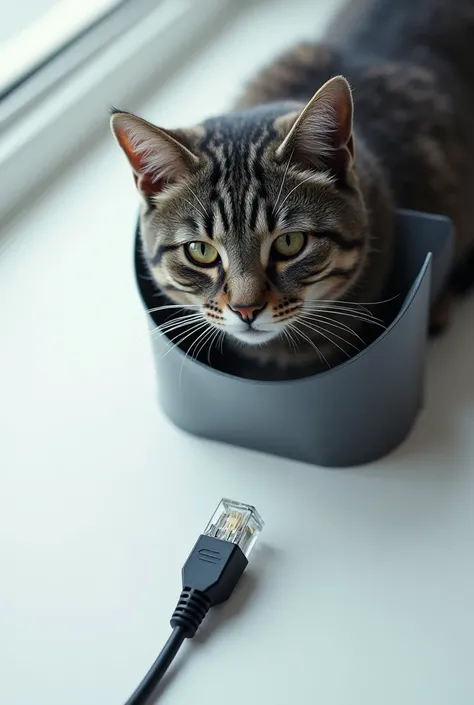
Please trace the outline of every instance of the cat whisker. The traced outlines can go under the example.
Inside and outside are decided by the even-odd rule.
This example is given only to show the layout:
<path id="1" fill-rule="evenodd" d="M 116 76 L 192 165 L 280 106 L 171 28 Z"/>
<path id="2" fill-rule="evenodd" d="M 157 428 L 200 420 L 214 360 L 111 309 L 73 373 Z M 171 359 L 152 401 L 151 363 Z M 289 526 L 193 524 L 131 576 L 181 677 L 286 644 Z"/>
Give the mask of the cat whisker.
<path id="1" fill-rule="evenodd" d="M 288 335 L 289 339 L 293 341 L 293 345 L 295 346 L 295 352 L 298 352 L 300 348 L 300 347 L 298 344 L 298 339 L 293 335 L 292 334 L 292 330 L 288 331 Z"/>
<path id="2" fill-rule="evenodd" d="M 368 307 L 363 304 L 358 304 L 360 303 L 353 304 L 350 302 L 334 300 L 324 301 L 324 300 L 319 303 L 326 304 L 331 305 L 331 304 L 341 308 L 348 307 L 355 308 L 360 311 L 365 313 L 370 316 L 374 316 L 374 314 Z"/>
<path id="3" fill-rule="evenodd" d="M 337 343 L 328 336 L 332 336 L 348 345 L 358 352 L 360 352 L 360 348 L 355 345 L 340 335 L 320 324 L 316 325 L 312 325 L 301 320 L 301 324 L 307 327 L 314 332 L 323 336 L 324 337 L 337 347 L 349 357 L 351 355 L 345 350 Z"/>
<path id="4" fill-rule="evenodd" d="M 277 210 L 278 206 L 281 196 L 284 184 L 288 171 L 294 153 L 294 149 L 293 149 L 288 160 L 283 176 L 279 191 L 273 208 L 272 211 L 274 214 Z"/>
<path id="5" fill-rule="evenodd" d="M 319 328 L 321 327 L 316 328 L 307 323 L 301 322 L 301 324 L 326 339 L 328 342 L 336 347 L 344 354 L 350 359 L 350 354 L 324 332 Z"/>
<path id="6" fill-rule="evenodd" d="M 312 179 L 314 179 L 314 174 L 311 174 L 308 176 L 291 189 L 287 195 L 286 195 L 278 209 L 278 213 L 282 213 L 281 212 L 285 203 L 292 194 L 295 191 L 303 185 L 308 181 Z"/>
<path id="7" fill-rule="evenodd" d="M 191 329 L 187 328 L 183 331 L 179 331 L 175 337 L 173 338 L 170 337 L 168 341 L 168 349 L 165 354 L 166 355 L 175 347 L 185 340 L 191 335 L 199 330 L 204 326 L 204 322 L 200 324 L 196 323 Z"/>
<path id="8" fill-rule="evenodd" d="M 322 313 L 327 313 L 333 316 L 339 315 L 344 317 L 344 318 L 356 320 L 366 324 L 369 324 L 377 327 L 383 330 L 387 330 L 387 326 L 375 319 L 360 315 L 349 312 L 339 312 L 329 309 L 327 310 L 322 310 Z"/>
<path id="9" fill-rule="evenodd" d="M 205 212 L 204 214 L 201 209 L 194 204 L 188 199 L 181 195 L 181 199 L 187 203 L 193 210 L 201 216 L 201 217 L 206 218 Z"/>
<path id="10" fill-rule="evenodd" d="M 159 324 L 162 325 L 164 325 L 166 323 L 171 319 L 177 320 L 176 319 L 176 317 L 183 313 L 184 313 L 184 311 L 176 310 L 177 311 L 172 311 L 166 318 L 163 324 Z M 198 315 L 195 310 L 193 313 L 193 315 Z"/>
<path id="11" fill-rule="evenodd" d="M 162 335 L 166 338 L 168 338 L 171 342 L 172 340 L 172 334 L 179 333 L 177 334 L 182 334 L 186 333 L 189 329 L 189 322 L 186 322 L 186 324 L 179 325 L 172 329 L 165 331 L 160 331 L 161 335 Z M 191 322 L 191 324 L 193 323 L 195 322 Z"/>
<path id="12" fill-rule="evenodd" d="M 195 322 L 191 322 L 191 324 L 187 322 L 181 326 L 177 326 L 177 328 L 172 330 L 163 332 L 163 335 L 168 338 L 168 343 L 172 344 L 176 339 L 177 336 L 180 336 L 185 334 L 194 332 L 199 326 L 200 328 L 201 321 L 197 321 Z M 176 338 L 171 336 L 178 330 Z M 184 330 L 179 330 L 180 328 L 184 328 Z M 189 326 L 191 325 L 191 329 Z"/>
<path id="13" fill-rule="evenodd" d="M 309 313 L 316 314 L 320 312 L 323 313 L 328 313 L 334 316 L 338 315 L 359 320 L 368 323 L 378 326 L 385 330 L 387 326 L 381 322 L 381 319 L 371 316 L 362 312 L 359 312 L 355 309 L 345 309 L 319 306 L 313 309 L 303 309 L 304 313 Z"/>
<path id="14" fill-rule="evenodd" d="M 307 305 L 306 302 L 302 309 L 307 309 L 313 311 L 324 310 L 322 309 L 329 308 L 338 311 L 348 311 L 353 312 L 373 318 L 380 321 L 383 320 L 375 316 L 373 312 L 363 306 L 358 308 L 358 307 L 347 304 L 337 304 L 327 301 L 329 302 L 322 302 L 318 304 L 314 305 Z"/>
<path id="15" fill-rule="evenodd" d="M 212 365 L 210 356 L 213 344 L 218 336 L 219 332 L 218 331 L 213 329 L 213 333 L 205 342 L 205 343 L 208 347 L 207 348 L 207 354 L 206 358 L 207 360 L 207 364 L 211 367 Z M 198 358 L 201 351 L 200 351 L 196 354 L 196 358 Z"/>
<path id="16" fill-rule="evenodd" d="M 333 310 L 323 310 L 323 313 L 331 314 L 331 316 L 341 315 L 345 318 L 356 320 L 362 323 L 373 325 L 384 330 L 388 329 L 384 324 L 380 323 L 376 320 L 348 312 L 336 312 Z"/>
<path id="17" fill-rule="evenodd" d="M 186 351 L 182 361 L 180 369 L 179 382 L 179 387 L 181 390 L 183 368 L 186 360 L 189 354 L 190 359 L 193 359 L 194 355 L 192 351 L 198 344 L 200 340 L 204 337 L 204 344 L 213 331 L 213 330 L 210 326 L 208 330 L 207 328 L 200 333 L 198 337 L 194 340 Z M 199 352 L 197 352 L 196 357 L 198 356 Z M 202 349 L 200 346 L 199 351 Z"/>
<path id="18" fill-rule="evenodd" d="M 148 309 L 147 312 L 149 314 L 169 309 L 182 309 L 201 308 L 201 304 L 168 304 Z"/>
<path id="19" fill-rule="evenodd" d="M 316 344 L 303 332 L 293 324 L 289 324 L 288 327 L 307 342 L 309 343 L 311 347 L 315 350 L 321 360 L 325 362 L 329 369 L 331 366 L 326 358 L 322 352 Z"/>
<path id="20" fill-rule="evenodd" d="M 164 330 L 167 326 L 171 326 L 181 321 L 186 321 L 200 318 L 204 319 L 204 316 L 199 312 L 195 312 L 188 315 L 179 317 L 180 318 L 174 318 L 170 320 L 167 320 L 161 324 L 160 324 L 159 328 Z"/>
<path id="21" fill-rule="evenodd" d="M 344 331 L 348 332 L 358 338 L 363 345 L 366 345 L 366 343 L 360 335 L 349 326 L 335 319 L 332 319 L 326 316 L 319 316 L 315 314 L 311 313 L 312 314 L 304 314 L 302 318 L 317 322 L 320 321 L 327 325 L 331 326 Z"/>
<path id="22" fill-rule="evenodd" d="M 179 320 L 183 320 L 192 317 L 200 316 L 204 318 L 204 314 L 200 311 L 195 310 L 188 313 L 184 311 L 175 311 L 170 314 L 167 318 L 161 325 L 165 325 L 168 323 L 172 323 Z M 171 316 L 174 316 L 174 318 L 171 319 Z"/>
<path id="23" fill-rule="evenodd" d="M 177 322 L 175 326 L 170 327 L 166 329 L 164 329 L 157 327 L 151 331 L 152 337 L 156 337 L 156 335 L 168 337 L 176 330 L 186 327 L 195 322 L 193 321 L 186 321 L 179 323 Z"/>
<path id="24" fill-rule="evenodd" d="M 291 335 L 290 331 L 289 331 L 285 328 L 283 329 L 282 329 L 281 333 L 285 338 L 288 342 L 289 345 L 292 350 L 296 353 L 298 349 L 292 336 Z"/>
<path id="25" fill-rule="evenodd" d="M 156 328 L 152 331 L 152 334 L 157 333 L 163 335 L 165 334 L 168 335 L 175 330 L 199 321 L 204 320 L 200 314 L 197 314 L 196 317 L 185 319 L 174 320 L 160 326 Z"/>
<path id="26" fill-rule="evenodd" d="M 351 306 L 348 304 L 336 304 L 330 301 L 324 302 L 308 302 L 306 301 L 302 308 L 305 310 L 317 311 L 329 307 L 335 310 L 348 310 L 372 317 L 376 318 L 373 312 L 372 312 L 367 308 L 363 306 L 358 307 L 356 306 Z"/>
<path id="27" fill-rule="evenodd" d="M 207 213 L 206 208 L 203 203 L 194 191 L 189 185 L 187 182 L 185 185 L 200 205 L 202 207 L 202 211 L 201 213 L 205 219 L 207 217 Z"/>
<path id="28" fill-rule="evenodd" d="M 340 303 L 366 307 L 367 306 L 376 306 L 385 304 L 393 301 L 399 298 L 400 294 L 398 294 L 386 299 L 377 301 L 365 302 L 352 301 L 339 299 L 328 299 L 324 300 L 318 299 L 309 299 L 308 301 L 312 302 L 325 303 Z"/>
<path id="29" fill-rule="evenodd" d="M 190 357 L 193 359 L 197 359 L 205 346 L 214 335 L 216 330 L 212 327 L 207 332 L 207 334 L 201 335 L 196 342 L 195 351 L 191 353 Z M 203 339 L 198 348 L 197 343 L 202 337 Z"/>
<path id="30" fill-rule="evenodd" d="M 220 350 L 221 355 L 225 354 L 224 353 L 225 332 L 226 331 L 223 331 L 222 330 L 221 335 L 219 342 Z"/>
<path id="31" fill-rule="evenodd" d="M 218 341 L 220 336 L 222 332 L 218 329 L 217 328 L 215 334 L 209 342 L 209 345 L 207 355 L 207 361 L 209 366 L 212 366 L 211 357 L 211 352 L 214 344 Z"/>
<path id="32" fill-rule="evenodd" d="M 205 321 L 197 324 L 189 331 L 186 331 L 184 336 L 181 331 L 179 340 L 173 339 L 170 341 L 170 345 L 168 350 L 159 358 L 160 361 L 169 354 L 172 350 L 180 345 L 188 338 L 199 331 L 204 327 L 210 325 Z"/>

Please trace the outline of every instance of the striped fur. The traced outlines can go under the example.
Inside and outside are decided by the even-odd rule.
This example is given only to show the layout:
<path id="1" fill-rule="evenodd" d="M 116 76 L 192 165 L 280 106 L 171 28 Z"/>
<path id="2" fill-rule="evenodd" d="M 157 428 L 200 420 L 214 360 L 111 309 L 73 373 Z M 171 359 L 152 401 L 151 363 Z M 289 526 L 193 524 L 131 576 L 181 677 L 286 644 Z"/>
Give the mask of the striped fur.
<path id="1" fill-rule="evenodd" d="M 246 90 L 235 111 L 187 130 L 163 131 L 130 114 L 117 112 L 112 116 L 112 128 L 131 165 L 142 200 L 141 227 L 144 250 L 154 281 L 175 302 L 198 312 L 202 321 L 241 345 L 241 351 L 259 361 L 273 360 L 286 365 L 314 364 L 315 368 L 331 366 L 369 342 L 376 327 L 372 309 L 366 305 L 386 297 L 392 261 L 394 208 L 398 206 L 445 213 L 454 220 L 458 233 L 455 271 L 462 271 L 463 289 L 473 240 L 471 195 L 464 185 L 474 177 L 471 127 L 474 110 L 474 0 L 439 0 L 355 0 L 330 30 L 328 46 L 305 44 L 290 51 L 262 72 Z M 293 258 L 278 257 L 275 242 L 282 234 L 304 232 L 304 248 Z M 189 258 L 187 243 L 199 241 L 213 246 L 219 255 L 212 266 L 200 266 Z M 257 305 L 261 311 L 250 324 L 238 311 Z M 347 76 L 354 90 L 355 122 L 350 88 L 340 74 Z M 361 1 L 357 19 L 350 15 Z M 439 307 L 446 314 L 445 300 Z M 394 27 L 404 30 L 394 36 Z"/>

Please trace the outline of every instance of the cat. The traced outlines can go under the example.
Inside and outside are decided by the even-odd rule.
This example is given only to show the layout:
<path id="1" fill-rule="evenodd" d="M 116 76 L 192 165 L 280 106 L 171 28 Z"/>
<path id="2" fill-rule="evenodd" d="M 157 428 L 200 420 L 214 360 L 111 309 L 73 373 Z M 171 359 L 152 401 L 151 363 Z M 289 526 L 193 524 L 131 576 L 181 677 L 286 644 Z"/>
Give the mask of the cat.
<path id="1" fill-rule="evenodd" d="M 232 111 L 190 128 L 171 130 L 157 127 L 132 114 L 114 110 L 110 121 L 114 136 L 130 162 L 141 201 L 140 225 L 143 249 L 150 273 L 159 289 L 188 315 L 167 329 L 175 334 L 190 326 L 199 331 L 210 329 L 209 340 L 221 332 L 254 362 L 279 364 L 288 369 L 309 365 L 318 370 L 334 366 L 374 338 L 381 324 L 376 307 L 387 298 L 394 247 L 394 212 L 399 207 L 444 214 L 452 218 L 456 234 L 454 266 L 445 291 L 431 312 L 431 329 L 442 329 L 447 324 L 453 296 L 474 279 L 474 136 L 474 0 L 354 0 L 337 15 L 329 27 L 323 44 L 306 42 L 286 52 L 258 74 L 247 87 Z"/>

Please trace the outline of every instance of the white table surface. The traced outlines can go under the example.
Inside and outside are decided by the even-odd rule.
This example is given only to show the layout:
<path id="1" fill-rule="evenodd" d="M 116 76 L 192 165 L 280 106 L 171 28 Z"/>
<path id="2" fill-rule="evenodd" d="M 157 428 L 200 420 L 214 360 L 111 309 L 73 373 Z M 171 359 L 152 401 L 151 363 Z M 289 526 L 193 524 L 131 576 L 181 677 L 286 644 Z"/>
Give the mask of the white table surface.
<path id="1" fill-rule="evenodd" d="M 0 264 L 0 461 L 1 465 L 0 698 L 1 705 L 121 705 L 145 673 L 169 633 L 169 618 L 180 590 L 180 567 L 221 495 L 256 504 L 267 524 L 246 576 L 233 600 L 211 616 L 194 642 L 186 644 L 160 701 L 164 705 L 221 702 L 231 705 L 314 705 L 473 705 L 472 656 L 474 652 L 474 298 L 460 306 L 449 335 L 431 346 L 427 367 L 427 405 L 408 441 L 397 452 L 369 467 L 336 472 L 200 440 L 176 430 L 158 409 L 147 327 L 132 278 L 131 249 L 136 210 L 132 181 L 123 158 L 105 132 L 103 141 L 65 172 L 2 233 Z M 308 19 L 310 8 L 322 28 L 326 4 L 277 1 L 247 13 L 139 110 L 168 127 L 224 109 L 254 67 L 280 47 L 312 32 Z"/>

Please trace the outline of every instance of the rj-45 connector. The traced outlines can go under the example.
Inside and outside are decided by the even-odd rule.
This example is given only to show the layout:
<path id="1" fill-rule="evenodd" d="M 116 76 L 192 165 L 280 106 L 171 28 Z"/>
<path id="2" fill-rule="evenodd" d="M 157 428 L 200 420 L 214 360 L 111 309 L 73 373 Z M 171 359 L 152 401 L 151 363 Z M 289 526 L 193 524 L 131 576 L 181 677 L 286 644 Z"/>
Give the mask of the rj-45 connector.
<path id="1" fill-rule="evenodd" d="M 193 637 L 210 608 L 229 599 L 247 565 L 250 554 L 263 528 L 264 524 L 255 507 L 226 499 L 222 499 L 204 532 L 197 541 L 182 570 L 182 593 L 171 619 L 172 632 L 167 642 L 146 676 L 125 705 L 143 705 L 148 702 L 151 695 L 169 667 L 185 639 Z"/>

